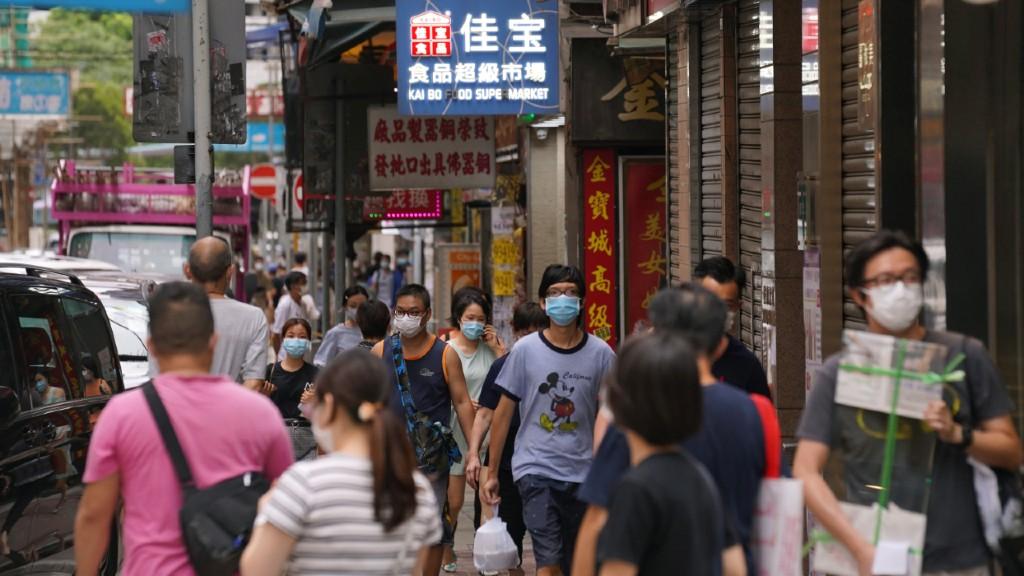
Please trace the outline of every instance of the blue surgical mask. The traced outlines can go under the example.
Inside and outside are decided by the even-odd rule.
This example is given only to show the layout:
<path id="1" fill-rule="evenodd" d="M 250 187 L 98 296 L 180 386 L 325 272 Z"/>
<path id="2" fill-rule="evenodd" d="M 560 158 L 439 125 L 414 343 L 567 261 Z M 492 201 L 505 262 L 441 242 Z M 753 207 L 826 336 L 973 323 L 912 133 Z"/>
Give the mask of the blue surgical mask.
<path id="1" fill-rule="evenodd" d="M 310 345 L 310 341 L 302 338 L 286 338 L 283 342 L 283 348 L 288 355 L 295 358 L 303 357 L 308 350 Z"/>
<path id="2" fill-rule="evenodd" d="M 476 341 L 483 335 L 485 328 L 484 323 L 476 321 L 461 322 L 461 332 L 466 338 L 472 341 Z"/>
<path id="3" fill-rule="evenodd" d="M 46 381 L 42 379 L 40 379 L 35 382 L 37 392 L 42 393 L 47 389 L 48 385 Z"/>
<path id="4" fill-rule="evenodd" d="M 545 310 L 548 317 L 556 324 L 560 326 L 568 326 L 575 322 L 580 312 L 580 299 L 574 296 L 563 295 L 559 296 L 546 298 L 545 303 Z"/>

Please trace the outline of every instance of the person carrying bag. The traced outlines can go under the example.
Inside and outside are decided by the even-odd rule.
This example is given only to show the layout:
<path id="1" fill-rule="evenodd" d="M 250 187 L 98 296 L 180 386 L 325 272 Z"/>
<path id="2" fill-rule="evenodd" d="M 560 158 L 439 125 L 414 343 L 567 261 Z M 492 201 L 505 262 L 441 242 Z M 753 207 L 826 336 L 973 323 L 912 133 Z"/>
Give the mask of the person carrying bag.
<path id="1" fill-rule="evenodd" d="M 238 572 L 241 555 L 250 538 L 259 500 L 270 489 L 270 484 L 264 475 L 257 471 L 248 472 L 223 481 L 205 489 L 200 489 L 195 485 L 190 468 L 164 406 L 152 381 L 143 385 L 143 391 L 173 465 L 183 492 L 184 502 L 179 515 L 183 538 L 190 562 L 199 576 L 213 576 L 230 575 Z"/>

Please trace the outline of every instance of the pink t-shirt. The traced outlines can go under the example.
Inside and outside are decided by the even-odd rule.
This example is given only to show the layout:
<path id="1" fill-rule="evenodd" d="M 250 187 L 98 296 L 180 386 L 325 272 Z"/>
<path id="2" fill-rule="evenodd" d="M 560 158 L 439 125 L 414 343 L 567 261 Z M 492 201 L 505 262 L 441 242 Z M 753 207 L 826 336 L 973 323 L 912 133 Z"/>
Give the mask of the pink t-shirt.
<path id="1" fill-rule="evenodd" d="M 125 508 L 124 529 L 125 559 L 122 573 L 126 575 L 193 574 L 182 540 L 178 516 L 182 503 L 182 491 L 148 405 L 140 389 L 116 395 L 102 411 L 90 445 L 84 479 L 86 483 L 98 482 L 114 473 L 120 473 L 120 488 Z M 166 408 L 197 485 L 201 489 L 250 471 L 261 471 L 271 480 L 278 478 L 293 462 L 291 443 L 278 409 L 270 400 L 222 376 L 184 376 L 166 375 L 155 378 L 156 388 Z"/>

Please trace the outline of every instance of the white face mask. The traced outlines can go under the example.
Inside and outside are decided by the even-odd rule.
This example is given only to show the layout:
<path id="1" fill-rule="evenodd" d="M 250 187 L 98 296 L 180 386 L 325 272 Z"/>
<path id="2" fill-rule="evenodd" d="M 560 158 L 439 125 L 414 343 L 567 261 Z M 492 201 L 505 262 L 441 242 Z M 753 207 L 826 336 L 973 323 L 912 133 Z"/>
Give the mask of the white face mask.
<path id="1" fill-rule="evenodd" d="M 322 409 L 318 404 L 313 411 L 313 416 L 311 426 L 315 441 L 325 453 L 329 453 L 333 452 L 334 446 L 334 440 L 332 431 L 328 428 L 323 428 L 316 422 L 319 416 L 318 412 Z"/>
<path id="2" fill-rule="evenodd" d="M 418 335 L 423 328 L 421 324 L 422 317 L 406 315 L 400 317 L 396 316 L 393 322 L 395 328 L 403 338 L 412 338 Z"/>
<path id="3" fill-rule="evenodd" d="M 727 317 L 726 321 L 725 330 L 726 332 L 730 332 L 734 328 L 735 324 L 736 316 L 736 311 L 730 309 L 727 313 Z"/>
<path id="4" fill-rule="evenodd" d="M 923 303 L 923 290 L 920 284 L 906 284 L 901 281 L 885 286 L 864 289 L 864 293 L 871 299 L 866 308 L 867 312 L 874 320 L 887 329 L 893 332 L 901 332 L 912 326 L 919 316 Z"/>

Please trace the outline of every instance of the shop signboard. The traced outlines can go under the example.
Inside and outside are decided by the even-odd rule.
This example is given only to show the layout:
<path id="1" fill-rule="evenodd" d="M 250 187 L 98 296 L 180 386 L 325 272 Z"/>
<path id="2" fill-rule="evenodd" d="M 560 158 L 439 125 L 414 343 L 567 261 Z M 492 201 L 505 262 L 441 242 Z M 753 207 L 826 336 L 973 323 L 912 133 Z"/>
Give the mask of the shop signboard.
<path id="1" fill-rule="evenodd" d="M 443 216 L 443 190 L 423 190 L 396 190 L 386 195 L 375 195 L 363 197 L 363 218 L 369 220 L 440 220 Z"/>
<path id="2" fill-rule="evenodd" d="M 557 113 L 559 109 L 559 24 L 557 3 L 526 0 L 397 0 L 398 97 L 400 113 L 404 115 L 456 116 L 461 115 L 511 115 L 529 113 Z"/>
<path id="3" fill-rule="evenodd" d="M 666 234 L 667 227 L 666 208 L 666 182 L 663 157 L 622 159 L 623 203 L 624 278 L 625 326 L 629 334 L 647 325 L 647 309 L 651 300 L 667 279 Z"/>
<path id="4" fill-rule="evenodd" d="M 875 5 L 874 0 L 860 0 L 858 6 L 858 90 L 859 94 L 858 105 L 858 123 L 861 130 L 873 130 L 875 113 L 875 50 L 876 46 L 875 37 Z"/>
<path id="5" fill-rule="evenodd" d="M 70 80 L 67 72 L 18 71 L 10 70 L 0 70 L 0 116 L 67 116 L 70 111 Z"/>
<path id="6" fill-rule="evenodd" d="M 664 75 L 664 61 L 659 59 L 611 56 L 605 39 L 576 39 L 572 41 L 573 83 L 572 113 L 574 118 L 585 118 L 586 122 L 575 122 L 572 134 L 574 142 L 589 142 L 664 145 L 665 137 L 666 106 L 665 99 L 667 81 Z"/>
<path id="7" fill-rule="evenodd" d="M 612 149 L 586 149 L 583 154 L 583 202 L 584 272 L 587 289 L 584 304 L 585 323 L 587 330 L 614 346 L 618 338 L 618 249 L 616 227 L 616 156 Z"/>
<path id="8" fill-rule="evenodd" d="M 191 0 L 32 0 L 26 3 L 36 8 L 62 8 L 130 12 L 167 13 L 172 12 L 188 12 L 191 8 Z"/>
<path id="9" fill-rule="evenodd" d="M 434 251 L 437 267 L 435 278 L 434 304 L 433 308 L 436 312 L 434 316 L 440 326 L 448 314 L 440 311 L 450 311 L 452 295 L 459 290 L 466 287 L 481 287 L 481 252 L 479 244 L 459 244 L 440 244 L 436 246 Z"/>
<path id="10" fill-rule="evenodd" d="M 377 190 L 427 188 L 494 188 L 495 179 L 494 117 L 485 116 L 465 116 L 456 118 L 434 117 L 401 117 L 394 106 L 373 106 L 367 110 L 370 168 L 370 189 Z"/>

